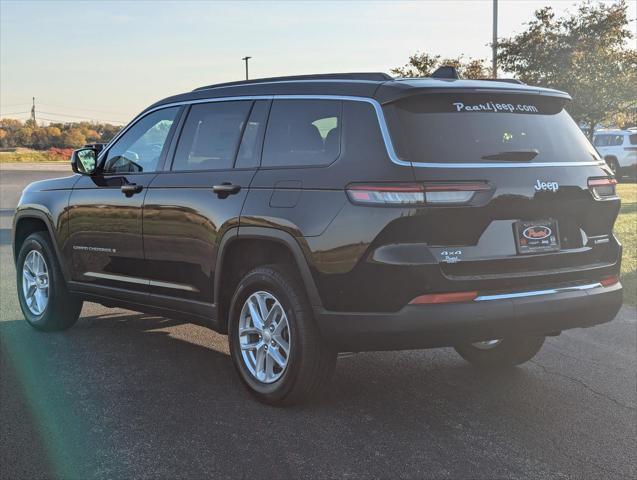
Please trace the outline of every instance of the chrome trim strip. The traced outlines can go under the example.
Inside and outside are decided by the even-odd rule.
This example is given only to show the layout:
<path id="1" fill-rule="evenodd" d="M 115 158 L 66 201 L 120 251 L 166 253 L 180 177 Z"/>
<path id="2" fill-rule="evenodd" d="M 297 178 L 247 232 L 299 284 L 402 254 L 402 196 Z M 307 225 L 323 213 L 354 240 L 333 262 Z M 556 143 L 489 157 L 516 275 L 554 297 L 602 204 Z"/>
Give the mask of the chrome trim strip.
<path id="1" fill-rule="evenodd" d="M 88 277 L 101 279 L 118 281 L 136 284 L 143 284 L 148 285 L 149 281 L 146 279 L 136 277 L 132 277 L 110 274 L 101 273 L 97 272 L 89 272 L 84 273 L 83 275 Z"/>
<path id="2" fill-rule="evenodd" d="M 112 144 L 132 126 L 136 121 L 149 114 L 160 109 L 178 106 L 206 103 L 247 100 L 262 100 L 285 99 L 299 100 L 306 99 L 350 101 L 357 101 L 371 104 L 375 111 L 388 156 L 393 163 L 400 166 L 424 168 L 441 168 L 445 169 L 472 168 L 478 169 L 491 168 L 525 168 L 548 167 L 599 166 L 604 165 L 605 161 L 557 162 L 521 163 L 515 162 L 481 163 L 447 163 L 425 162 L 411 162 L 400 159 L 396 153 L 393 145 L 381 104 L 373 98 L 341 95 L 247 95 L 240 96 L 200 99 L 169 103 L 155 107 L 138 115 L 112 139 L 106 147 L 100 153 L 98 163 L 102 159 Z"/>
<path id="3" fill-rule="evenodd" d="M 85 272 L 84 276 L 101 279 L 117 281 L 129 283 L 145 285 L 166 288 L 195 292 L 199 292 L 199 290 L 189 285 L 177 283 L 157 281 L 138 277 L 111 274 L 96 272 Z"/>
<path id="4" fill-rule="evenodd" d="M 598 282 L 593 284 L 581 285 L 551 289 L 509 293 L 505 294 L 485 295 L 479 296 L 474 299 L 475 302 L 518 298 L 522 298 L 526 297 L 539 296 L 572 291 L 578 291 L 589 290 L 603 286 Z"/>
<path id="5" fill-rule="evenodd" d="M 175 289 L 194 292 L 199 292 L 199 290 L 192 286 L 184 284 L 169 282 L 150 280 L 149 283 L 150 286 L 165 288 Z"/>

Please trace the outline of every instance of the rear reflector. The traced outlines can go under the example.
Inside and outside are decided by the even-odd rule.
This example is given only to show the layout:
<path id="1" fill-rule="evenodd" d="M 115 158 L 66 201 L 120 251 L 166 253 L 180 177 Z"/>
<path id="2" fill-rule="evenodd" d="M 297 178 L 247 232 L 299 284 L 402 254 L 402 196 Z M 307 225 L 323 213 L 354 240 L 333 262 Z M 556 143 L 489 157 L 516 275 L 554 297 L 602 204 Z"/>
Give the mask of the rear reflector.
<path id="1" fill-rule="evenodd" d="M 605 287 L 611 286 L 615 284 L 619 283 L 620 280 L 618 275 L 613 275 L 604 278 L 600 281 L 601 285 Z"/>
<path id="2" fill-rule="evenodd" d="M 473 301 L 478 295 L 478 291 L 469 291 L 467 292 L 463 292 L 443 293 L 422 295 L 415 298 L 408 303 L 411 305 L 435 304 Z"/>
<path id="3" fill-rule="evenodd" d="M 476 192 L 490 190 L 489 184 L 476 182 L 467 183 L 439 184 L 390 184 L 350 185 L 346 190 L 350 200 L 354 203 L 360 204 L 394 206 L 417 205 L 444 205 L 465 204 L 471 201 Z"/>
<path id="4" fill-rule="evenodd" d="M 595 198 L 598 199 L 616 196 L 616 188 L 617 180 L 613 178 L 598 178 L 594 179 L 588 179 L 588 186 L 592 193 Z"/>

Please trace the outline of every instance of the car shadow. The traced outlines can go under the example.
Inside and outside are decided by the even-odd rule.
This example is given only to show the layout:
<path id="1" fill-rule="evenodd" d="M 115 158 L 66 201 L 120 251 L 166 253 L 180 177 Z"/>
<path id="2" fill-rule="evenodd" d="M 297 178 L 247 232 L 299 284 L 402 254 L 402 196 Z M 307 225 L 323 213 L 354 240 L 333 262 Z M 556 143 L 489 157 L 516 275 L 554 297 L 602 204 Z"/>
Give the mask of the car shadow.
<path id="1" fill-rule="evenodd" d="M 581 414 L 563 406 L 564 400 L 548 394 L 549 386 L 525 367 L 485 374 L 463 363 L 450 351 L 366 353 L 340 360 L 334 381 L 324 396 L 307 405 L 284 409 L 258 404 L 242 386 L 227 353 L 226 338 L 204 328 L 154 316 L 118 312 L 81 318 L 75 327 L 65 332 L 47 334 L 35 331 L 22 320 L 0 322 L 2 384 L 4 428 L 13 442 L 2 447 L 2 468 L 23 473 L 27 477 L 41 477 L 43 472 L 61 478 L 197 478 L 221 476 L 273 478 L 360 476 L 393 477 L 407 470 L 413 478 L 437 471 L 445 453 L 454 448 L 466 460 L 446 470 L 454 478 L 476 476 L 471 463 L 494 463 L 493 476 L 514 476 L 515 471 L 499 463 L 497 449 L 488 452 L 481 446 L 496 443 L 498 449 L 506 448 L 500 439 L 511 426 L 523 431 L 552 430 L 559 436 L 564 414 L 575 418 Z M 514 450 L 507 453 L 523 462 L 527 453 Z"/>

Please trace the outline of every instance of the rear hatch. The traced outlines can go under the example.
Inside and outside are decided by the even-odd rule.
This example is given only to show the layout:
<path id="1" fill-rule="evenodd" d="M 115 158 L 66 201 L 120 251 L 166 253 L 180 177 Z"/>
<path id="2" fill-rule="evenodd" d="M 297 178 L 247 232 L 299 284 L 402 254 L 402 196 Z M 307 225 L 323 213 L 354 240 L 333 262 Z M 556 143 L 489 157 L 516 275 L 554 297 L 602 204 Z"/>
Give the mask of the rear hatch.
<path id="1" fill-rule="evenodd" d="M 619 209 L 619 200 L 615 194 L 614 180 L 594 149 L 564 108 L 567 98 L 557 96 L 484 90 L 479 92 L 416 94 L 382 105 L 397 160 L 412 165 L 415 181 L 425 189 L 425 207 L 418 209 L 416 215 L 401 220 L 403 232 L 409 232 L 409 240 L 427 244 L 447 280 L 469 283 L 492 280 L 494 288 L 578 278 L 576 271 L 582 271 L 581 280 L 587 281 L 587 271 L 617 262 L 619 247 L 612 235 L 612 228 Z"/>

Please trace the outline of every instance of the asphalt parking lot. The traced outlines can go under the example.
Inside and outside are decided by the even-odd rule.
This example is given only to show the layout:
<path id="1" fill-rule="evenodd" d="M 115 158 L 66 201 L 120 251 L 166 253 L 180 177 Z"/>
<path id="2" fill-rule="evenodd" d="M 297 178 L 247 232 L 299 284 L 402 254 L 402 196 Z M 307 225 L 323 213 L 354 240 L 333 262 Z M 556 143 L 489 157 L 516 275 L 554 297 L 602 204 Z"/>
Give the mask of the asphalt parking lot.
<path id="1" fill-rule="evenodd" d="M 626 306 L 612 323 L 592 328 L 573 330 L 548 340 L 535 360 L 511 371 L 483 374 L 468 365 L 450 349 L 360 354 L 339 360 L 335 379 L 323 398 L 310 405 L 288 409 L 269 408 L 254 402 L 238 381 L 228 355 L 225 337 L 195 325 L 86 303 L 80 321 L 69 331 L 49 335 L 32 330 L 22 318 L 15 293 L 15 274 L 10 244 L 12 215 L 21 190 L 30 181 L 64 174 L 56 171 L 0 170 L 0 358 L 0 478 L 15 478 L 413 478 L 486 479 L 505 478 L 633 478 L 637 475 L 636 308 Z"/>

